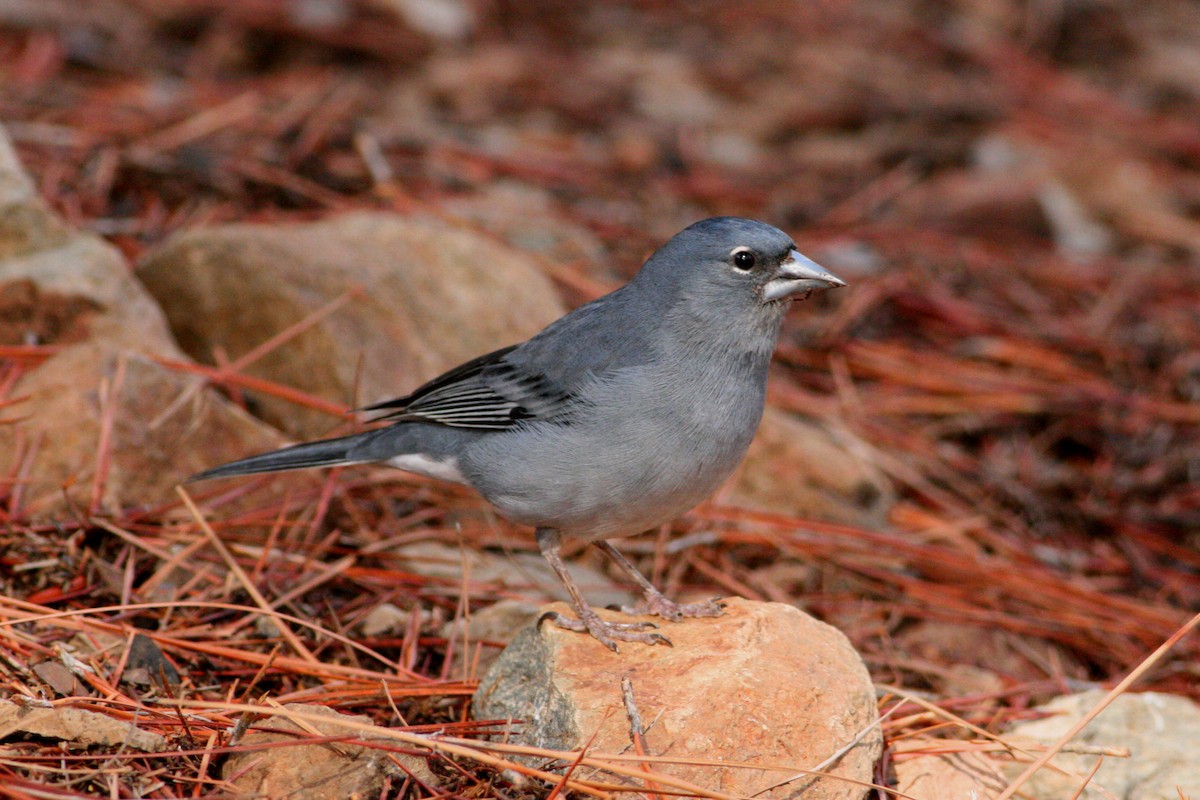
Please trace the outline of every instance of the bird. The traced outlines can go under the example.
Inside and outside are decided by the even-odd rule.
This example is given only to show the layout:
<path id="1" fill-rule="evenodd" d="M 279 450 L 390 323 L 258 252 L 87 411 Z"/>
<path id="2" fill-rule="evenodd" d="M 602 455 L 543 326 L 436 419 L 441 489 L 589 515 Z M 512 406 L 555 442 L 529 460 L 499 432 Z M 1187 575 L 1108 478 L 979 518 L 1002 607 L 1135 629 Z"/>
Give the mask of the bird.
<path id="1" fill-rule="evenodd" d="M 298 444 L 217 466 L 193 476 L 190 481 L 317 467 L 375 463 L 473 488 L 507 520 L 534 528 L 538 548 L 568 592 L 576 618 L 552 611 L 539 620 L 590 635 L 615 652 L 618 641 L 670 645 L 653 621 L 605 621 L 586 601 L 560 556 L 563 536 L 591 541 L 634 580 L 644 599 L 620 611 L 666 619 L 719 616 L 725 607 L 718 599 L 681 605 L 665 597 L 609 540 L 647 532 L 686 513 L 720 486 L 741 462 L 763 415 L 769 364 L 790 302 L 846 283 L 799 252 L 786 232 L 758 220 L 726 216 L 699 220 L 664 243 L 625 285 L 568 313 L 526 341 L 479 356 L 423 384 L 409 395 L 360 408 L 388 425 L 341 437 Z"/>

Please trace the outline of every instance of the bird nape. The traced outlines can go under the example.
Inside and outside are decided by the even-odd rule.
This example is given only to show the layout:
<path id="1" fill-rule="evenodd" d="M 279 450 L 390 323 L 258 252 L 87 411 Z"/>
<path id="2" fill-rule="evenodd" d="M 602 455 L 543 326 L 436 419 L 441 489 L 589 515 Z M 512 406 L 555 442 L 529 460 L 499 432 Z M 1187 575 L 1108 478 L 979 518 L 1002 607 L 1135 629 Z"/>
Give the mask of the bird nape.
<path id="1" fill-rule="evenodd" d="M 671 620 L 720 615 L 720 602 L 678 604 L 665 597 L 607 540 L 647 531 L 688 511 L 718 487 L 736 468 L 754 435 L 763 411 L 768 366 L 789 301 L 845 283 L 801 254 L 787 234 L 763 222 L 719 216 L 693 224 L 662 245 L 627 285 L 570 312 L 525 342 L 478 357 L 426 383 L 407 396 L 374 404 L 366 410 L 385 410 L 389 425 L 349 436 L 300 444 L 215 467 L 191 478 L 196 480 L 333 465 L 377 463 L 472 487 L 509 520 L 535 528 L 538 547 L 568 591 L 577 619 L 554 613 L 542 618 L 568 630 L 585 631 L 614 651 L 618 641 L 670 644 L 652 622 L 606 622 L 589 606 L 559 556 L 562 535 L 589 539 L 628 573 L 644 595 L 640 604 L 621 610 Z"/>

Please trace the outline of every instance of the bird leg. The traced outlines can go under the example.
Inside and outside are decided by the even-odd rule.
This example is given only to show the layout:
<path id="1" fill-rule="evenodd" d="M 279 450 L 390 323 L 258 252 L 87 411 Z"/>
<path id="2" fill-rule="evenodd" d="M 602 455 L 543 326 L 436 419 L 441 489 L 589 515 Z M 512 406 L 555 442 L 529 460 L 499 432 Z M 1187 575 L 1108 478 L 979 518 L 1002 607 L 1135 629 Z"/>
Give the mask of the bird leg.
<path id="1" fill-rule="evenodd" d="M 545 613 L 539 620 L 539 624 L 547 620 L 564 629 L 588 633 L 611 650 L 617 651 L 618 647 L 615 640 L 670 645 L 670 641 L 660 634 L 645 632 L 658 626 L 648 622 L 613 623 L 603 620 L 588 604 L 567 570 L 560 555 L 561 538 L 557 530 L 549 528 L 538 528 L 536 534 L 539 549 L 570 595 L 574 609 L 579 616 L 577 621 L 556 612 Z"/>
<path id="2" fill-rule="evenodd" d="M 680 604 L 670 600 L 639 572 L 636 567 L 607 540 L 598 540 L 594 544 L 605 553 L 633 579 L 641 589 L 644 597 L 643 601 L 635 606 L 624 606 L 620 609 L 627 614 L 643 614 L 656 615 L 671 621 L 679 621 L 686 617 L 716 617 L 722 614 L 725 606 L 716 599 L 690 604 Z"/>

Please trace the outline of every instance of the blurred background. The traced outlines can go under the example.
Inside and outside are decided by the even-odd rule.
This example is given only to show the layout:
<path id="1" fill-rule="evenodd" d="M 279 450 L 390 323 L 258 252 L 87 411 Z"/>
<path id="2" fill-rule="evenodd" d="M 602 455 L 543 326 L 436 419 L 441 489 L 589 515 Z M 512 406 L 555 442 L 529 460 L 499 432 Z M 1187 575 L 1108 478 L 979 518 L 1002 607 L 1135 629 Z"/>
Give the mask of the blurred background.
<path id="1" fill-rule="evenodd" d="M 0 118 L 43 199 L 71 225 L 104 236 L 134 263 L 176 233 L 232 222 L 298 223 L 362 209 L 437 215 L 514 247 L 550 279 L 568 307 L 624 282 L 656 246 L 690 222 L 718 213 L 756 217 L 788 230 L 805 252 L 851 284 L 796 306 L 784 331 L 771 387 L 771 407 L 787 415 L 757 480 L 786 494 L 795 475 L 769 461 L 817 423 L 871 475 L 812 510 L 725 494 L 675 527 L 675 533 L 725 532 L 672 574 L 672 581 L 797 603 L 846 630 L 881 680 L 920 681 L 963 696 L 1044 679 L 1106 679 L 1135 663 L 1200 605 L 1200 4 L 1179 0 L 765 0 L 751 3 L 444 0 L 0 0 Z M 1156 686 L 1196 695 L 1196 664 L 1181 658 L 1154 675 Z M 989 629 L 1051 646 L 1035 654 L 1017 639 L 980 644 Z M 769 538 L 786 529 L 786 548 Z"/>

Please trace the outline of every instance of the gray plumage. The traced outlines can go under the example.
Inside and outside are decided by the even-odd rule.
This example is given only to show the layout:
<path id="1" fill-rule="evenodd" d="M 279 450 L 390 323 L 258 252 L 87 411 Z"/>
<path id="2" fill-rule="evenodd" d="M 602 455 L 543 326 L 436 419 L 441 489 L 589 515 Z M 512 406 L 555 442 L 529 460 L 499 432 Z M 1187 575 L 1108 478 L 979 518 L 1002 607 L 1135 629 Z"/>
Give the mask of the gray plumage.
<path id="1" fill-rule="evenodd" d="M 527 342 L 479 357 L 424 385 L 406 397 L 368 407 L 394 422 L 390 426 L 346 437 L 295 446 L 223 465 L 198 475 L 198 479 L 326 465 L 377 462 L 470 485 L 510 520 L 537 527 L 543 551 L 555 565 L 558 533 L 598 540 L 644 532 L 687 511 L 719 486 L 741 461 L 763 413 L 768 364 L 791 297 L 844 283 L 799 254 L 787 234 L 762 222 L 722 216 L 691 225 L 660 248 L 627 285 L 562 317 Z M 585 629 L 615 650 L 613 639 L 664 643 L 641 623 L 601 622 L 560 570 L 583 621 L 554 619 L 567 627 Z M 637 576 L 648 597 L 644 610 L 674 619 L 682 614 L 713 615 L 720 609 L 675 606 Z M 633 568 L 606 545 L 601 546 L 623 566 Z"/>

